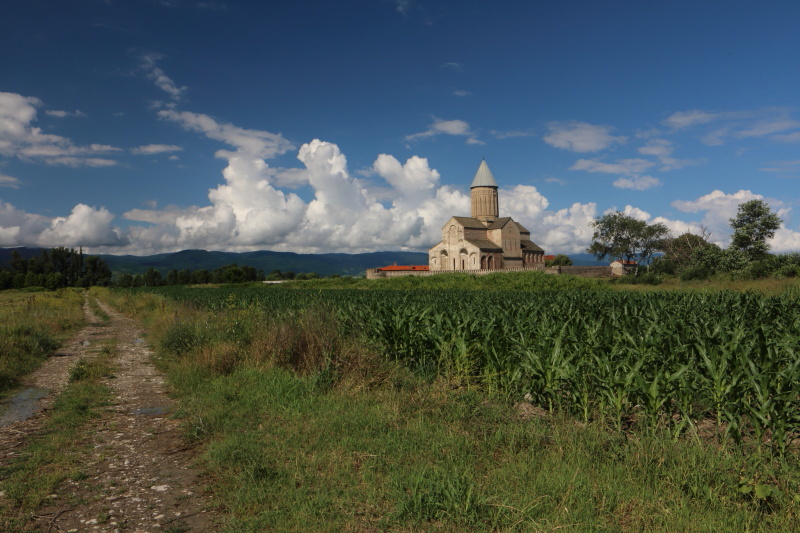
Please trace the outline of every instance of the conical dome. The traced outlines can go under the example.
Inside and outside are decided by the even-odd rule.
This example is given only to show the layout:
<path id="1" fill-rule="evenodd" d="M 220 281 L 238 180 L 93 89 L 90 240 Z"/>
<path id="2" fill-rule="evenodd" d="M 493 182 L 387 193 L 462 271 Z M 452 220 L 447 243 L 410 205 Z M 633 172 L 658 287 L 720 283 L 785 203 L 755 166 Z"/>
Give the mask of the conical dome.
<path id="1" fill-rule="evenodd" d="M 480 187 L 498 187 L 498 186 L 485 160 L 482 160 L 471 185 L 471 188 Z"/>

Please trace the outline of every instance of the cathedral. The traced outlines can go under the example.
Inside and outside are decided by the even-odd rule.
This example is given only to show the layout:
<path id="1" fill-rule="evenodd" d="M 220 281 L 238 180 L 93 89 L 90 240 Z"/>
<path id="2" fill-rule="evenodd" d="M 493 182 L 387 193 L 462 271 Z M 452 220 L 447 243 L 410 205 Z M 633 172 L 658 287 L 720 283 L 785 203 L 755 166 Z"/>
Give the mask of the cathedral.
<path id="1" fill-rule="evenodd" d="M 514 270 L 542 268 L 544 261 L 544 250 L 530 240 L 530 232 L 524 227 L 510 217 L 499 217 L 498 186 L 484 159 L 480 165 L 471 185 L 471 217 L 452 216 L 444 225 L 442 231 L 442 241 L 429 249 L 429 271 L 437 271 Z"/>

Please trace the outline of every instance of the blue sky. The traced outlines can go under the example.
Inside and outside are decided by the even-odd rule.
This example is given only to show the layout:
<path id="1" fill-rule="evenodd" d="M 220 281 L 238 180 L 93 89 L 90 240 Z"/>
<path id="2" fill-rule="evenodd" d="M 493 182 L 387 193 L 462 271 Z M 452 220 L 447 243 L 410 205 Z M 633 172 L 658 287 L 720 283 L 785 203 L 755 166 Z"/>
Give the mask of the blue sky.
<path id="1" fill-rule="evenodd" d="M 0 205 L 0 246 L 83 246 L 92 252 L 145 254 L 192 248 L 239 251 L 263 249 L 305 252 L 396 250 L 424 250 L 439 241 L 441 227 L 450 215 L 469 215 L 468 185 L 484 156 L 500 186 L 501 212 L 522 222 L 548 253 L 581 253 L 591 241 L 589 221 L 616 209 L 651 222 L 664 222 L 676 233 L 709 231 L 713 241 L 726 245 L 738 203 L 763 197 L 785 221 L 772 243 L 774 251 L 800 251 L 800 3 L 793 1 L 562 2 L 381 0 L 264 2 L 225 0 L 6 0 L 0 20 Z"/>

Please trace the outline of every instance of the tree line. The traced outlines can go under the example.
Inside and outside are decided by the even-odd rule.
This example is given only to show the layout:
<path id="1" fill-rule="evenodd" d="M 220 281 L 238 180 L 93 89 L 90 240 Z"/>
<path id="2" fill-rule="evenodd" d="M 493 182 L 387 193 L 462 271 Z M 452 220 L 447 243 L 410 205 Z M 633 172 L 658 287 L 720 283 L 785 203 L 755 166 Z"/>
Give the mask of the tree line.
<path id="1" fill-rule="evenodd" d="M 114 278 L 110 269 L 102 258 L 83 254 L 82 247 L 77 250 L 59 247 L 51 249 L 42 249 L 38 255 L 25 259 L 17 250 L 13 250 L 7 266 L 0 265 L 0 290 L 39 287 L 54 290 L 66 287 L 82 287 L 99 286 L 134 287 L 172 285 L 238 283 L 283 280 L 304 280 L 321 278 L 317 273 L 298 273 L 276 269 L 265 275 L 263 270 L 245 265 L 231 264 L 213 269 L 182 270 L 172 269 L 164 275 L 153 267 L 149 267 L 145 273 L 141 274 L 124 273 Z"/>
<path id="2" fill-rule="evenodd" d="M 658 276 L 673 275 L 685 280 L 701 280 L 720 275 L 728 275 L 735 279 L 753 279 L 767 277 L 794 277 L 800 275 L 800 253 L 770 254 L 770 240 L 783 222 L 763 200 L 752 200 L 738 205 L 737 215 L 729 220 L 733 233 L 730 245 L 725 249 L 710 241 L 711 234 L 704 229 L 699 236 L 688 232 L 674 237 L 663 223 L 648 224 L 621 212 L 609 213 L 597 218 L 593 223 L 593 241 L 587 252 L 602 260 L 608 257 L 635 263 L 633 274 L 638 277 L 641 265 L 647 265 L 647 278 L 654 282 Z"/>
<path id="3" fill-rule="evenodd" d="M 309 273 L 296 273 L 292 271 L 283 272 L 277 268 L 266 275 L 263 270 L 245 265 L 239 265 L 234 263 L 211 270 L 201 269 L 192 271 L 188 269 L 178 270 L 173 268 L 164 277 L 155 267 L 150 267 L 146 273 L 133 275 L 128 273 L 121 274 L 115 282 L 115 286 L 124 288 L 131 287 L 173 285 L 193 285 L 256 282 L 266 281 L 319 279 L 319 275 L 313 272 Z"/>
<path id="4" fill-rule="evenodd" d="M 67 287 L 107 286 L 111 284 L 112 273 L 107 264 L 100 257 L 84 255 L 82 249 L 77 250 L 59 247 L 51 249 L 42 249 L 39 254 L 26 260 L 16 249 L 12 251 L 8 267 L 0 266 L 0 290 L 13 288 L 38 287 L 44 287 L 51 290 Z"/>

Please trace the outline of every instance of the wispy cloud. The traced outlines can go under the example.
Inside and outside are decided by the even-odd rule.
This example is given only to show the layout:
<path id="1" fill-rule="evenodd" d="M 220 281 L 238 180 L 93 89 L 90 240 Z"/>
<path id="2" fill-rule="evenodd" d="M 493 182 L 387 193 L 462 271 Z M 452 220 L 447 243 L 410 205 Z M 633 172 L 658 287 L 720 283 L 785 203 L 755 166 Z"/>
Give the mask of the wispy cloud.
<path id="1" fill-rule="evenodd" d="M 502 139 L 524 137 L 531 137 L 536 136 L 535 131 L 531 130 L 515 130 L 507 131 L 493 130 L 489 130 L 491 135 L 498 139 Z"/>
<path id="2" fill-rule="evenodd" d="M 461 64 L 457 62 L 447 62 L 440 65 L 440 68 L 460 72 L 464 70 L 462 64 Z"/>
<path id="3" fill-rule="evenodd" d="M 88 116 L 83 111 L 77 110 L 71 112 L 62 110 L 46 110 L 45 113 L 50 116 L 61 118 L 68 117 L 83 117 Z"/>
<path id="4" fill-rule="evenodd" d="M 4 174 L 0 174 L 0 187 L 13 188 L 15 189 L 19 188 L 20 180 L 16 178 Z"/>
<path id="5" fill-rule="evenodd" d="M 42 132 L 41 128 L 33 125 L 37 115 L 37 107 L 43 105 L 40 99 L 13 93 L 0 93 L 0 155 L 26 160 L 43 162 L 50 165 L 58 165 L 74 167 L 86 166 L 95 167 L 116 165 L 117 161 L 97 156 L 121 152 L 122 148 L 96 143 L 85 145 L 76 145 L 71 139 L 61 136 Z"/>
<path id="6" fill-rule="evenodd" d="M 165 153 L 169 153 L 183 150 L 183 148 L 175 145 L 155 144 L 151 144 L 132 148 L 131 153 L 139 155 L 151 155 Z"/>
<path id="7" fill-rule="evenodd" d="M 657 178 L 650 176 L 638 176 L 630 178 L 619 178 L 613 182 L 613 187 L 624 189 L 630 189 L 642 191 L 658 186 L 662 185 L 662 182 Z"/>
<path id="8" fill-rule="evenodd" d="M 185 86 L 178 87 L 174 81 L 167 76 L 161 68 L 157 66 L 157 62 L 164 58 L 161 54 L 149 53 L 141 56 L 141 67 L 144 71 L 147 77 L 153 81 L 158 88 L 165 92 L 174 100 L 179 100 L 187 89 Z"/>
<path id="9" fill-rule="evenodd" d="M 624 159 L 619 160 L 615 163 L 608 163 L 593 159 L 580 159 L 571 166 L 569 170 L 581 170 L 592 173 L 604 173 L 621 175 L 625 176 L 638 175 L 655 165 L 655 163 L 646 159 L 636 158 Z"/>
<path id="10" fill-rule="evenodd" d="M 466 144 L 485 144 L 477 138 L 474 132 L 472 132 L 468 123 L 462 120 L 444 120 L 434 117 L 434 121 L 427 130 L 419 133 L 411 134 L 406 136 L 406 141 L 413 141 L 419 139 L 428 138 L 440 135 L 467 136 Z"/>
<path id="11" fill-rule="evenodd" d="M 580 153 L 601 151 L 617 144 L 624 144 L 628 139 L 623 136 L 611 136 L 612 126 L 594 125 L 583 122 L 572 121 L 570 122 L 551 122 L 548 126 L 550 133 L 542 138 L 546 143 L 558 148 Z"/>
<path id="12" fill-rule="evenodd" d="M 688 166 L 701 164 L 706 161 L 701 159 L 696 160 L 690 159 L 678 159 L 671 156 L 674 150 L 672 142 L 665 139 L 657 138 L 659 139 L 652 139 L 643 146 L 638 149 L 638 152 L 643 155 L 648 155 L 655 156 L 660 162 L 662 166 L 659 170 L 664 171 L 678 169 Z"/>

